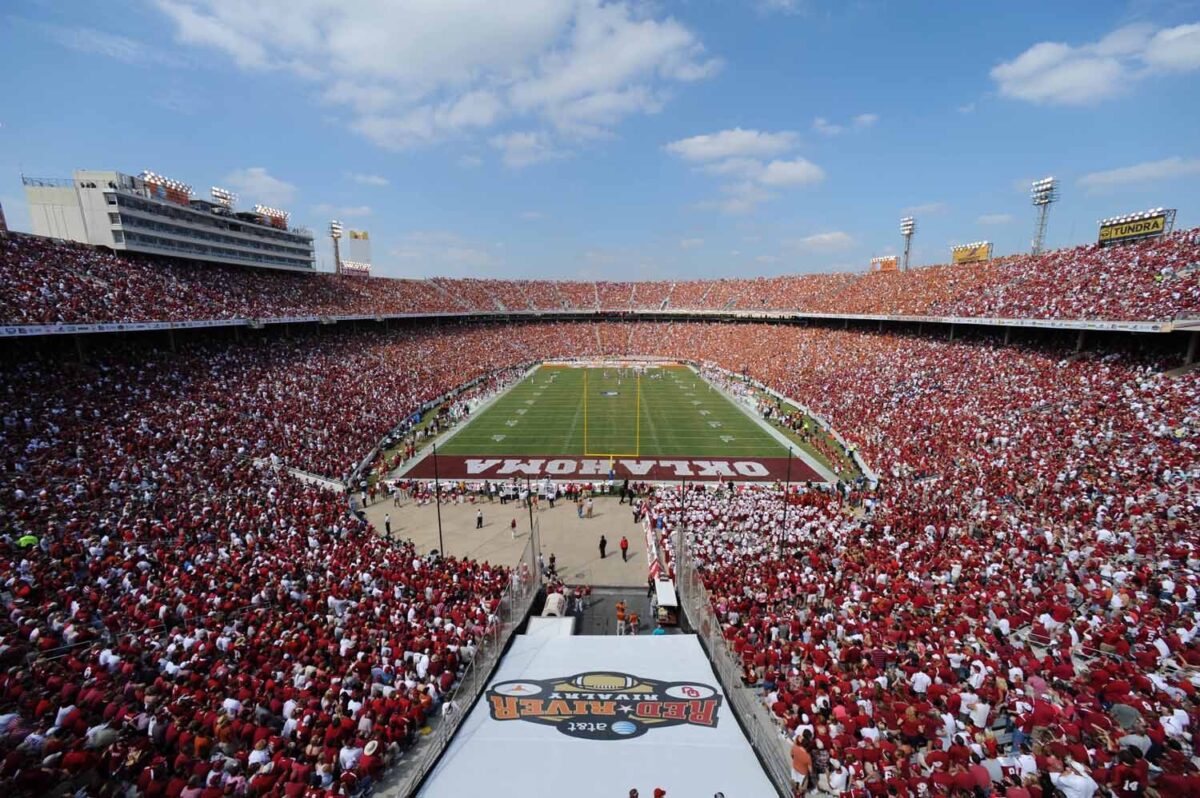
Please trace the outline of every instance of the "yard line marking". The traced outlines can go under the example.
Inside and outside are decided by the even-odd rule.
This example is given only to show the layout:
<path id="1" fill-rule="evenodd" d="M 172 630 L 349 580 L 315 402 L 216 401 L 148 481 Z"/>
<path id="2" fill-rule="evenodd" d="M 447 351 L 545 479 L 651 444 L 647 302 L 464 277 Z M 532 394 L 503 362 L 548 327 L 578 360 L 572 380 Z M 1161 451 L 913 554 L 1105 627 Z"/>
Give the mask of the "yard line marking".
<path id="1" fill-rule="evenodd" d="M 518 422 L 518 421 L 514 419 L 510 419 L 505 422 L 507 426 L 512 427 L 516 426 Z"/>
<path id="2" fill-rule="evenodd" d="M 502 434 L 491 435 L 491 438 L 493 441 L 500 442 L 504 440 L 506 436 Z"/>
<path id="3" fill-rule="evenodd" d="M 524 403 L 528 405 L 532 405 L 536 403 L 536 400 L 530 399 L 526 399 L 528 400 L 524 400 Z"/>
<path id="4" fill-rule="evenodd" d="M 523 415 L 527 413 L 529 411 L 525 408 L 517 408 L 519 409 L 515 409 L 515 413 L 519 415 Z"/>
<path id="5" fill-rule="evenodd" d="M 710 415 L 710 411 L 708 410 L 702 409 L 698 411 L 700 416 L 706 416 Z"/>
<path id="6" fill-rule="evenodd" d="M 725 435 L 720 436 L 720 440 L 725 443 L 729 443 L 735 440 L 735 436 Z"/>
<path id="7" fill-rule="evenodd" d="M 722 423 L 718 421 L 709 421 L 708 423 L 710 427 L 715 428 L 720 428 L 722 425 Z"/>

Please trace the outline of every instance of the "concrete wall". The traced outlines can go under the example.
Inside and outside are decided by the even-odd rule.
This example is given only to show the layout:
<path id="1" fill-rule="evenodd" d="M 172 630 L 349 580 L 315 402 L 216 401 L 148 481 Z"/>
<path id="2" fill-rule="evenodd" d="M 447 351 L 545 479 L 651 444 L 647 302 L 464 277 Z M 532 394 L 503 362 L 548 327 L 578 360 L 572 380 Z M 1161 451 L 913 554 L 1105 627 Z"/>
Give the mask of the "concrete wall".
<path id="1" fill-rule="evenodd" d="M 75 189 L 70 187 L 44 187 L 26 185 L 25 190 L 33 233 L 40 236 L 90 243 L 79 200 Z"/>

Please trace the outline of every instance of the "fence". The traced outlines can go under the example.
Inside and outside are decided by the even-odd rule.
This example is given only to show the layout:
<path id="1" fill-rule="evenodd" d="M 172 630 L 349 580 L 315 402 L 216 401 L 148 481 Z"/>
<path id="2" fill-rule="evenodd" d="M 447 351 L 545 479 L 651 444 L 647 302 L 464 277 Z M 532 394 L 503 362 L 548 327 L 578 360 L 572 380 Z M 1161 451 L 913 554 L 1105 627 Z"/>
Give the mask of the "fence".
<path id="1" fill-rule="evenodd" d="M 539 522 L 535 519 L 530 536 L 518 562 L 513 567 L 512 578 L 471 661 L 451 694 L 444 697 L 444 702 L 454 701 L 458 708 L 456 712 L 442 715 L 433 727 L 433 731 L 418 744 L 393 776 L 386 778 L 379 792 L 385 796 L 409 796 L 415 794 L 417 788 L 434 766 L 485 687 L 509 640 L 528 613 L 541 586 L 541 574 L 537 561 L 540 542 Z"/>
<path id="2" fill-rule="evenodd" d="M 691 626 L 707 652 L 717 677 L 729 699 L 732 707 L 779 795 L 789 798 L 793 795 L 789 744 L 771 717 L 768 708 L 755 689 L 746 687 L 742 680 L 742 663 L 726 644 L 720 623 L 713 610 L 709 595 L 692 563 L 692 558 L 683 551 L 684 542 L 680 540 L 676 581 L 679 600 Z"/>

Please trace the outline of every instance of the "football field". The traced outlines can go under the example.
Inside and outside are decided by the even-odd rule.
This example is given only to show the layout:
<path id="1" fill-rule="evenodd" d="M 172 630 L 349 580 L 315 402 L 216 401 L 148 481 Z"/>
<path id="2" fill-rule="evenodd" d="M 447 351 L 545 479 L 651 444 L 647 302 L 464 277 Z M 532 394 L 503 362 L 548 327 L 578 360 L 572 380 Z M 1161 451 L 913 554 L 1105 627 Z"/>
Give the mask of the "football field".
<path id="1" fill-rule="evenodd" d="M 596 477 L 668 479 L 690 478 L 758 480 L 785 479 L 790 468 L 793 481 L 825 481 L 829 473 L 796 455 L 788 466 L 788 446 L 691 369 L 683 366 L 650 367 L 643 370 L 614 366 L 583 367 L 544 365 L 471 418 L 438 446 L 438 471 L 441 477 Z M 409 476 L 431 477 L 433 469 L 428 457 L 408 471 Z"/>

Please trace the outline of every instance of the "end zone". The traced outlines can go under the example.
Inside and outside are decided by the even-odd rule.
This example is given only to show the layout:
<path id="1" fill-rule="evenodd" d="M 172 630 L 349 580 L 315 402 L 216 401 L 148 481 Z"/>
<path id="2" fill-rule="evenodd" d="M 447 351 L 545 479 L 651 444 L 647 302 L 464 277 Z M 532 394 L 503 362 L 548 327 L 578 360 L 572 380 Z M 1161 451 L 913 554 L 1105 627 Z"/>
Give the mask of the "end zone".
<path id="1" fill-rule="evenodd" d="M 790 478 L 792 482 L 826 482 L 824 478 L 808 464 L 799 458 L 778 458 L 633 458 L 545 457 L 455 456 L 438 454 L 437 473 L 441 479 L 481 479 L 496 480 L 532 478 L 603 480 L 609 478 L 611 465 L 612 477 L 617 480 L 676 481 L 680 480 L 765 482 L 784 481 Z M 434 479 L 433 457 L 425 457 L 402 474 L 401 478 Z"/>

